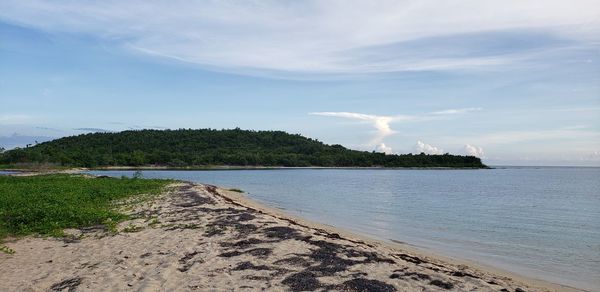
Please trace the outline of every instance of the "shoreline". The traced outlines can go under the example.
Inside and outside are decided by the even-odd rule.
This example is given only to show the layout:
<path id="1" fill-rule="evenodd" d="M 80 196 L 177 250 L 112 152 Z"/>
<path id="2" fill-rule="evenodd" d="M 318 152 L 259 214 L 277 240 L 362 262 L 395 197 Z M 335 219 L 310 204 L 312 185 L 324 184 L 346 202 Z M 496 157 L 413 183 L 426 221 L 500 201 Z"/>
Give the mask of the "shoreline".
<path id="1" fill-rule="evenodd" d="M 488 265 L 465 259 L 440 254 L 434 251 L 419 247 L 414 246 L 409 243 L 396 240 L 383 240 L 360 234 L 337 227 L 309 220 L 302 217 L 290 214 L 282 210 L 272 207 L 267 206 L 255 200 L 249 198 L 242 193 L 233 192 L 219 186 L 222 195 L 241 205 L 253 208 L 274 216 L 292 220 L 297 224 L 311 228 L 323 230 L 333 233 L 340 234 L 340 236 L 362 241 L 369 244 L 378 245 L 385 248 L 400 251 L 404 251 L 426 258 L 448 263 L 468 266 L 482 271 L 513 279 L 524 283 L 528 286 L 538 289 L 543 289 L 551 291 L 588 291 L 582 289 L 525 276 L 506 270 Z"/>
<path id="2" fill-rule="evenodd" d="M 395 167 L 373 166 L 362 167 L 358 166 L 341 167 L 329 166 L 314 166 L 298 167 L 276 166 L 256 166 L 213 165 L 209 166 L 197 166 L 183 167 L 161 166 L 122 166 L 88 167 L 56 168 L 57 169 L 42 167 L 38 169 L 32 168 L 21 168 L 17 167 L 0 169 L 0 171 L 38 172 L 54 173 L 55 172 L 69 172 L 92 171 L 128 170 L 136 171 L 137 170 L 152 170 L 175 171 L 200 171 L 237 170 L 283 170 L 306 169 L 344 169 L 351 170 L 355 169 L 360 170 L 370 169 L 377 170 L 477 170 L 494 169 L 494 167 L 484 166 L 486 167 Z"/>
<path id="3" fill-rule="evenodd" d="M 142 166 L 138 167 L 124 166 L 117 166 L 94 168 L 89 168 L 89 170 L 181 170 L 183 171 L 188 170 L 192 171 L 205 170 L 265 170 L 310 169 L 346 169 L 350 170 L 355 169 L 376 169 L 374 170 L 383 169 L 400 170 L 404 169 L 409 170 L 467 170 L 488 169 L 492 169 L 489 167 L 416 167 L 394 167 L 374 166 L 362 167 L 358 166 L 340 167 L 327 166 L 329 167 L 319 166 L 293 167 L 281 166 L 240 166 L 218 165 L 213 166 L 199 167 L 180 167 L 158 166 Z"/>
<path id="4" fill-rule="evenodd" d="M 199 273 L 219 283 L 195 282 L 194 287 L 210 289 L 221 289 L 250 280 L 254 281 L 252 287 L 299 290 L 340 289 L 366 288 L 369 290 L 391 289 L 412 291 L 427 290 L 472 290 L 497 291 L 502 287 L 508 291 L 586 291 L 562 285 L 535 279 L 465 260 L 449 257 L 401 243 L 380 240 L 302 218 L 268 206 L 247 197 L 243 194 L 209 185 L 181 181 L 174 191 L 168 191 L 149 205 L 134 206 L 135 214 L 151 214 L 144 221 L 139 219 L 122 223 L 117 234 L 110 235 L 97 227 L 87 228 L 71 231 L 77 237 L 62 239 L 27 237 L 7 242 L 8 246 L 18 251 L 15 255 L 0 255 L 0 281 L 19 288 L 23 283 L 14 283 L 14 275 L 41 274 L 46 276 L 19 280 L 32 282 L 31 290 L 37 290 L 41 287 L 60 287 L 74 288 L 86 284 L 88 289 L 118 285 L 155 287 L 157 279 L 145 279 L 168 263 L 168 268 L 160 279 L 161 287 L 188 280 Z M 301 250 L 314 252 L 308 259 L 320 264 L 294 274 L 292 265 L 278 270 L 271 264 L 291 259 L 290 254 L 306 256 Z M 222 279 L 213 272 L 198 270 L 188 273 L 192 266 L 211 262 L 227 272 Z M 148 254 L 155 254 L 162 264 L 149 268 L 147 262 L 141 265 L 141 260 L 130 262 L 137 257 L 128 254 L 144 251 L 138 258 L 146 258 Z M 248 246 L 262 246 L 251 250 L 229 249 L 243 242 Z M 135 268 L 138 279 L 131 280 L 126 273 L 128 267 Z M 277 270 L 275 279 L 268 280 L 264 277 L 265 271 Z M 101 279 L 86 273 L 87 269 L 104 273 Z M 243 254 L 261 250 L 261 254 L 251 258 Z M 236 278 L 238 271 L 252 270 L 241 278 Z M 156 239 L 166 241 L 168 252 L 157 248 L 164 245 Z M 151 225 L 157 218 L 170 224 Z M 185 263 L 176 269 L 175 275 L 169 270 L 178 264 Z M 109 262 L 104 269 L 96 269 L 103 262 Z M 213 254 L 198 260 L 198 254 Z M 131 245 L 139 245 L 135 250 L 128 250 Z M 268 227 L 256 228 L 256 222 Z M 192 238 L 203 243 L 193 245 Z M 234 256 L 221 259 L 225 253 Z M 80 269 L 72 269 L 80 262 Z M 116 273 L 116 267 L 123 270 Z M 128 228 L 136 231 L 129 233 Z"/>

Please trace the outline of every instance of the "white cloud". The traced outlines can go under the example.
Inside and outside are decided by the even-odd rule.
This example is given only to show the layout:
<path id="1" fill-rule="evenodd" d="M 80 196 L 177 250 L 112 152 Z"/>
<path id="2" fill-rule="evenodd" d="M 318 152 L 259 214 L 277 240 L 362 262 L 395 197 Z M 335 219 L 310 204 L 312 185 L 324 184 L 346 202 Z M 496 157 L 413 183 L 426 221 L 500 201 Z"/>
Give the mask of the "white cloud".
<path id="1" fill-rule="evenodd" d="M 435 115 L 443 115 L 462 114 L 467 113 L 473 111 L 479 111 L 483 109 L 478 107 L 477 108 L 473 107 L 474 108 L 467 108 L 455 109 L 451 109 L 433 112 L 430 114 Z"/>
<path id="2" fill-rule="evenodd" d="M 314 112 L 308 114 L 312 115 L 316 115 L 334 117 L 339 117 L 352 119 L 370 122 L 377 131 L 375 136 L 369 144 L 372 145 L 376 145 L 382 143 L 383 139 L 388 136 L 394 133 L 389 124 L 393 121 L 408 120 L 412 118 L 405 116 L 383 116 L 364 114 L 359 113 L 341 112 Z"/>
<path id="3" fill-rule="evenodd" d="M 600 151 L 594 151 L 587 157 L 588 158 L 583 160 L 596 161 L 600 161 Z"/>
<path id="4" fill-rule="evenodd" d="M 166 57 L 222 70 L 246 73 L 256 70 L 266 72 L 275 71 L 274 77 L 283 72 L 336 74 L 436 70 L 469 69 L 516 62 L 529 55 L 500 52 L 482 55 L 468 54 L 480 45 L 454 42 L 454 50 L 437 49 L 437 44 L 415 46 L 412 42 L 422 40 L 428 41 L 460 35 L 516 31 L 538 32 L 583 43 L 598 41 L 600 34 L 600 11 L 597 0 L 531 0 L 481 1 L 465 0 L 442 2 L 434 0 L 381 1 L 182 1 L 99 1 L 95 2 L 24 0 L 4 0 L 0 12 L 0 20 L 54 32 L 85 33 L 141 53 Z"/>
<path id="5" fill-rule="evenodd" d="M 386 116 L 347 112 L 313 112 L 308 115 L 314 115 L 346 118 L 369 122 L 376 129 L 376 133 L 373 139 L 369 143 L 369 145 L 378 145 L 382 143 L 385 138 L 395 133 L 391 128 L 390 124 L 394 122 L 405 122 L 424 121 L 438 119 L 445 115 L 449 115 L 466 113 L 475 110 L 480 110 L 480 108 L 466 108 L 462 109 L 452 109 L 427 113 L 419 115 L 404 115 Z"/>
<path id="6" fill-rule="evenodd" d="M 600 143 L 600 132 L 591 126 L 581 125 L 566 125 L 560 128 L 540 129 L 527 129 L 511 131 L 501 131 L 478 134 L 438 136 L 435 140 L 444 145 L 449 145 L 461 150 L 466 154 L 478 154 L 480 147 L 483 152 L 481 158 L 492 164 L 511 164 L 530 159 L 533 164 L 548 165 L 568 165 L 572 163 L 576 165 L 589 165 L 588 162 L 600 161 L 600 159 L 594 159 L 594 152 L 598 151 Z M 475 148 L 468 147 L 469 145 Z"/>
<path id="7" fill-rule="evenodd" d="M 393 151 L 391 147 L 387 146 L 383 143 L 380 143 L 380 144 L 376 146 L 375 151 L 380 152 L 382 152 L 388 154 L 393 154 Z"/>
<path id="8" fill-rule="evenodd" d="M 475 145 L 466 144 L 464 148 L 466 155 L 474 156 L 476 157 L 483 158 L 484 156 L 484 151 L 482 147 L 474 146 Z"/>
<path id="9" fill-rule="evenodd" d="M 434 154 L 444 154 L 443 149 L 427 144 L 421 141 L 417 141 L 416 145 L 415 146 L 415 152 L 418 154 L 423 153 L 431 155 Z"/>

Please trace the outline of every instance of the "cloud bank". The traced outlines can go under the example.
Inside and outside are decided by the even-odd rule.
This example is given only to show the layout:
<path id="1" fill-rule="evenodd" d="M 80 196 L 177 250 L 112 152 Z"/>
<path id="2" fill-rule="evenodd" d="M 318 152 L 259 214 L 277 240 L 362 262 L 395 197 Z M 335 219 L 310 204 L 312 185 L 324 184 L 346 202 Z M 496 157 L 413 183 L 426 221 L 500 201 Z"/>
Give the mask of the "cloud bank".
<path id="1" fill-rule="evenodd" d="M 442 154 L 444 153 L 443 149 L 425 143 L 421 141 L 417 141 L 416 145 L 415 146 L 415 152 L 419 154 L 424 153 L 429 155 Z"/>
<path id="2" fill-rule="evenodd" d="M 7 0 L 2 3 L 0 19 L 7 22 L 51 32 L 85 34 L 142 54 L 158 56 L 201 65 L 210 68 L 240 73 L 273 72 L 275 76 L 285 73 L 362 74 L 430 70 L 468 70 L 519 62 L 536 54 L 543 48 L 532 42 L 508 51 L 505 45 L 501 50 L 481 50 L 481 46 L 488 40 L 500 41 L 499 45 L 508 44 L 514 35 L 533 40 L 543 38 L 555 44 L 567 42 L 579 46 L 600 40 L 600 12 L 597 1 L 589 0 L 472 1 L 462 0 L 443 2 L 432 0 L 380 1 L 174 1 L 75 1 Z"/>
<path id="3" fill-rule="evenodd" d="M 387 154 L 394 154 L 394 153 L 391 147 L 386 146 L 385 143 L 380 143 L 380 144 L 376 146 L 375 151 L 380 152 Z"/>
<path id="4" fill-rule="evenodd" d="M 383 139 L 388 136 L 392 135 L 395 132 L 390 128 L 390 123 L 394 121 L 410 120 L 412 118 L 408 116 L 383 116 L 364 114 L 360 113 L 342 112 L 313 112 L 308 115 L 314 115 L 334 117 L 340 117 L 369 122 L 376 130 L 376 134 L 374 138 L 368 143 L 371 145 L 376 145 L 382 143 Z"/>
<path id="5" fill-rule="evenodd" d="M 374 147 L 378 151 L 388 153 L 393 153 L 392 148 L 384 144 L 382 140 L 396 132 L 389 125 L 394 122 L 412 122 L 432 120 L 443 118 L 443 116 L 460 114 L 464 114 L 469 112 L 482 110 L 480 108 L 463 108 L 459 109 L 450 109 L 432 112 L 419 115 L 401 115 L 389 116 L 365 114 L 361 113 L 343 112 L 313 112 L 308 114 L 311 115 L 346 118 L 370 123 L 376 130 L 375 135 L 367 145 Z"/>
<path id="6" fill-rule="evenodd" d="M 484 156 L 484 151 L 482 147 L 478 147 L 473 145 L 467 144 L 466 144 L 464 148 L 465 154 L 467 155 L 474 156 L 479 158 L 483 158 Z"/>
<path id="7" fill-rule="evenodd" d="M 600 161 L 600 151 L 594 151 L 586 158 L 590 161 Z"/>

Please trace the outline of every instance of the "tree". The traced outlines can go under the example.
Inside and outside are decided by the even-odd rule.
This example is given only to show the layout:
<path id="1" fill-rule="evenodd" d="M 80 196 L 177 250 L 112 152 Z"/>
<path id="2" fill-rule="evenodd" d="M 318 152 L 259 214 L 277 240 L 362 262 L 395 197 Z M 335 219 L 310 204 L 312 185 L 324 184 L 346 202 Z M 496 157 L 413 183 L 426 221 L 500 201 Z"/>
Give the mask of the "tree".
<path id="1" fill-rule="evenodd" d="M 317 140 L 280 131 L 254 131 L 237 129 L 230 130 L 200 129 L 158 130 L 139 130 L 108 133 L 92 133 L 62 138 L 25 148 L 6 151 L 0 157 L 0 163 L 41 162 L 59 163 L 69 166 L 79 166 L 140 165 L 151 164 L 181 167 L 205 165 L 308 166 L 375 166 L 398 167 L 432 167 L 436 166 L 467 167 L 485 167 L 479 158 L 453 155 L 430 155 L 422 154 L 387 155 L 383 153 L 351 150 L 339 145 L 327 145 Z"/>
<path id="2" fill-rule="evenodd" d="M 145 164 L 145 153 L 139 150 L 134 150 L 131 156 L 131 165 L 138 166 Z"/>

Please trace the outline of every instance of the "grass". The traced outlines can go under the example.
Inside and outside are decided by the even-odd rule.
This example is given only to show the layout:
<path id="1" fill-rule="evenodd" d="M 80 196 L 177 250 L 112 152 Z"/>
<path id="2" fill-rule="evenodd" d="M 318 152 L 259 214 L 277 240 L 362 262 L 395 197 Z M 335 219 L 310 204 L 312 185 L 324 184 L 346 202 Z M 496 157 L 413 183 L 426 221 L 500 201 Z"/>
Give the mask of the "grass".
<path id="1" fill-rule="evenodd" d="M 240 189 L 236 188 L 232 188 L 228 190 L 231 191 L 240 193 L 244 193 L 244 191 Z"/>
<path id="2" fill-rule="evenodd" d="M 64 228 L 74 228 L 102 224 L 113 227 L 117 222 L 127 219 L 127 215 L 118 212 L 114 207 L 117 201 L 143 194 L 157 194 L 171 181 L 167 180 L 116 178 L 92 178 L 76 175 L 55 174 L 24 177 L 6 176 L 0 176 L 0 241 L 7 236 L 22 236 L 32 234 L 55 236 L 62 236 Z"/>

